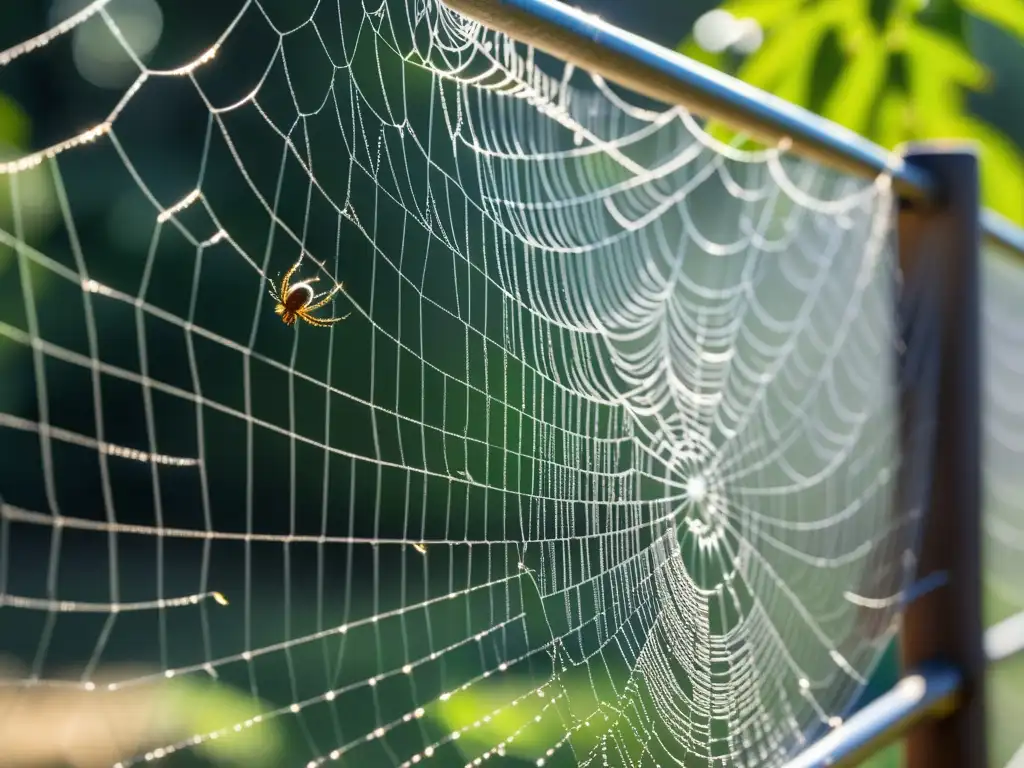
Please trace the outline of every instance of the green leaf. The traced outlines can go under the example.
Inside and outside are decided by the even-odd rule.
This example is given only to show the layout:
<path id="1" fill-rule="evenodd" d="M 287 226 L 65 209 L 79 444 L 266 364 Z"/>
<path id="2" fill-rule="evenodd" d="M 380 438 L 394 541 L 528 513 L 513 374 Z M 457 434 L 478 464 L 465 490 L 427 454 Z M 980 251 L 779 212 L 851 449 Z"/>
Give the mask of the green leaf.
<path id="1" fill-rule="evenodd" d="M 966 111 L 964 87 L 981 88 L 988 80 L 987 70 L 970 55 L 963 43 L 912 23 L 904 27 L 897 45 L 901 46 L 907 57 L 909 95 L 913 110 L 915 132 L 928 136 L 935 126 L 962 114 Z"/>
<path id="2" fill-rule="evenodd" d="M 32 167 L 14 176 L 0 176 L 0 227 L 11 231 L 13 227 L 13 196 L 12 185 L 17 185 L 18 200 L 22 226 L 28 239 L 33 239 L 48 231 L 59 213 L 54 190 L 52 173 L 46 164 Z M 31 135 L 31 121 L 19 104 L 11 98 L 0 92 L 0 162 L 23 157 L 28 151 Z M 12 266 L 14 261 L 9 252 L 6 257 L 0 253 L 0 275 Z"/>
<path id="3" fill-rule="evenodd" d="M 845 15 L 846 7 L 840 2 L 826 2 L 816 6 L 809 12 L 804 13 L 785 26 L 776 28 L 759 51 L 748 58 L 740 68 L 737 76 L 761 89 L 773 92 L 777 95 L 799 105 L 807 105 L 811 86 L 811 72 L 816 60 L 817 53 L 825 36 L 835 23 Z"/>
<path id="4" fill-rule="evenodd" d="M 885 86 L 889 55 L 884 39 L 877 34 L 868 33 L 858 41 L 858 51 L 849 60 L 830 92 L 822 111 L 824 116 L 860 134 L 867 133 L 872 109 L 878 99 L 879 92 Z"/>
<path id="5" fill-rule="evenodd" d="M 965 11 L 1006 31 L 1024 40 L 1024 0 L 959 0 L 959 4 Z"/>
<path id="6" fill-rule="evenodd" d="M 22 150 L 27 146 L 30 133 L 30 123 L 28 117 L 18 104 L 0 92 L 0 158 L 9 153 L 3 151 L 4 147 Z"/>
<path id="7" fill-rule="evenodd" d="M 905 30 L 903 41 L 904 49 L 914 62 L 933 79 L 949 80 L 963 86 L 977 90 L 986 87 L 991 79 L 990 74 L 986 67 L 975 59 L 962 41 L 951 38 L 917 24 L 911 24 Z"/>
<path id="8" fill-rule="evenodd" d="M 894 86 L 886 90 L 879 102 L 875 123 L 874 140 L 882 146 L 888 149 L 892 149 L 911 138 L 911 127 L 910 104 L 906 94 L 899 88 Z"/>
<path id="9" fill-rule="evenodd" d="M 1011 141 L 990 127 L 978 121 L 968 119 L 974 126 L 974 134 L 982 143 L 980 152 L 982 197 L 985 204 L 1008 219 L 1024 227 L 1024 158 Z"/>
<path id="10" fill-rule="evenodd" d="M 162 689 L 162 712 L 185 734 L 210 732 L 246 722 L 272 708 L 263 702 L 255 700 L 247 693 L 227 685 L 196 681 L 175 680 L 175 685 Z M 231 730 L 219 738 L 205 740 L 197 750 L 216 765 L 229 765 L 259 768 L 280 765 L 285 743 L 281 724 L 269 718 L 262 721 L 258 728 L 245 727 L 237 731 Z"/>
<path id="11" fill-rule="evenodd" d="M 1017 224 L 1024 225 L 1024 156 L 1011 140 L 996 129 L 977 119 L 966 115 L 956 115 L 932 125 L 928 135 L 923 138 L 967 138 L 976 140 L 979 145 L 979 154 L 982 198 L 984 204 Z"/>
<path id="12" fill-rule="evenodd" d="M 871 0 L 848 0 L 843 5 L 837 5 L 838 16 L 835 21 L 843 52 L 848 55 L 854 55 L 859 49 L 864 40 L 875 34 L 875 25 L 871 15 Z"/>
<path id="13" fill-rule="evenodd" d="M 528 694 L 540 684 L 536 680 L 513 678 L 507 681 L 490 680 L 485 683 L 463 691 L 428 708 L 426 713 L 443 731 L 457 732 L 466 726 L 478 724 L 462 734 L 458 745 L 466 756 L 477 755 L 503 740 L 510 733 L 516 734 L 515 742 L 506 746 L 505 755 L 511 758 L 529 759 L 557 740 L 564 729 L 559 720 L 550 716 L 537 722 L 534 718 L 544 713 L 544 705 L 549 704 L 548 699 Z M 518 706 L 510 706 L 511 701 L 518 701 Z M 482 715 L 489 715 L 488 720 L 481 720 Z"/>

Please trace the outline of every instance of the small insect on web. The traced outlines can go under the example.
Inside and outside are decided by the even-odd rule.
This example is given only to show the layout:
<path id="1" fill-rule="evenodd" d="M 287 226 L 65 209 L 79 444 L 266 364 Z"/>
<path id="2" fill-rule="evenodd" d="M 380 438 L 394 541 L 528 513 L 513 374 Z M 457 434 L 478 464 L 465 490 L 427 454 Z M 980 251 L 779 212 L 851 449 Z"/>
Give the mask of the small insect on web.
<path id="1" fill-rule="evenodd" d="M 343 283 L 337 283 L 334 288 L 321 294 L 315 294 L 311 284 L 319 281 L 319 277 L 314 277 L 304 281 L 291 284 L 291 279 L 301 264 L 302 260 L 301 256 L 284 276 L 279 287 L 271 287 L 270 294 L 276 303 L 275 312 L 287 326 L 293 325 L 298 317 L 313 326 L 325 327 L 346 319 L 349 315 L 337 318 L 320 318 L 312 316 L 312 312 L 330 303 L 335 294 L 343 289 Z"/>

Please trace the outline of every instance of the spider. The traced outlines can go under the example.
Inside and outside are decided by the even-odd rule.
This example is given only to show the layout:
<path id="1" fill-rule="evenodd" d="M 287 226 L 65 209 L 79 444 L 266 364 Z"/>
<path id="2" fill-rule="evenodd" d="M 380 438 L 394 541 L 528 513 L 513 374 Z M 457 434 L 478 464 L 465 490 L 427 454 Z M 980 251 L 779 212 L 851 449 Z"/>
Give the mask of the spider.
<path id="1" fill-rule="evenodd" d="M 270 294 L 276 303 L 274 311 L 286 325 L 292 326 L 298 317 L 313 326 L 326 327 L 347 318 L 348 314 L 342 317 L 329 319 L 314 317 L 310 313 L 328 304 L 337 292 L 343 289 L 343 283 L 338 283 L 332 290 L 316 295 L 311 285 L 320 279 L 315 277 L 301 282 L 291 283 L 291 278 L 302 263 L 301 255 L 299 259 L 283 277 L 279 288 L 271 287 Z"/>

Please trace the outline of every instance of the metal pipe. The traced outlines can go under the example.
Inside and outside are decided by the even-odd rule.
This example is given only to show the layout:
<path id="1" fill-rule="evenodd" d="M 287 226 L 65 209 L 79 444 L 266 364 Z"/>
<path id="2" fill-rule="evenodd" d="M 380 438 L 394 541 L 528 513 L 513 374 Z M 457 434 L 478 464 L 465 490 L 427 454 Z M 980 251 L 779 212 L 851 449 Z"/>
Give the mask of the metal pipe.
<path id="1" fill-rule="evenodd" d="M 927 144 L 908 146 L 904 158 L 935 180 L 942 193 L 943 205 L 929 208 L 907 207 L 897 212 L 899 261 L 905 285 L 929 285 L 930 300 L 908 319 L 936 330 L 937 379 L 916 377 L 902 383 L 913 390 L 920 388 L 922 398 L 935 391 L 933 439 L 926 516 L 916 560 L 916 578 L 922 579 L 941 572 L 949 583 L 916 599 L 904 609 L 899 640 L 903 664 L 912 669 L 938 658 L 955 665 L 964 680 L 960 706 L 942 724 L 927 720 L 906 736 L 906 768 L 958 768 L 987 765 L 985 656 L 982 611 L 982 486 L 980 450 L 981 392 L 979 161 L 973 145 Z"/>
<path id="2" fill-rule="evenodd" d="M 932 178 L 905 163 L 899 155 L 888 151 L 845 128 L 725 74 L 612 25 L 593 15 L 553 0 L 444 0 L 445 4 L 464 15 L 500 32 L 662 103 L 680 105 L 700 115 L 721 120 L 761 140 L 781 145 L 834 169 L 871 179 L 882 173 L 890 173 L 898 196 L 915 202 L 935 199 L 937 189 Z M 984 236 L 1024 256 L 1024 232 L 996 216 L 985 213 Z"/>
<path id="3" fill-rule="evenodd" d="M 884 747 L 902 737 L 916 724 L 925 719 L 942 717 L 954 709 L 963 683 L 958 671 L 950 665 L 936 664 L 923 667 L 916 673 L 906 676 L 891 690 L 855 713 L 840 726 L 818 740 L 793 760 L 786 764 L 783 768 L 815 768 L 819 766 L 851 766 L 859 764 Z"/>
<path id="4" fill-rule="evenodd" d="M 1024 256 L 1024 230 L 991 210 L 982 210 L 981 221 L 983 234 L 987 240 L 1019 256 Z"/>
<path id="5" fill-rule="evenodd" d="M 984 642 L 987 661 L 991 664 L 1008 658 L 1024 651 L 1024 610 L 988 628 L 985 634 Z"/>
<path id="6" fill-rule="evenodd" d="M 915 725 L 926 719 L 940 718 L 950 713 L 955 706 L 962 684 L 961 676 L 955 667 L 943 664 L 924 666 L 919 673 L 905 677 L 893 688 L 854 714 L 841 725 L 817 741 L 783 768 L 810 768 L 814 766 L 835 766 L 856 765 L 903 736 Z M 986 658 L 990 664 L 1000 661 L 1024 650 L 1024 611 L 989 628 L 985 635 Z M 1024 747 L 1020 757 L 1024 768 Z"/>

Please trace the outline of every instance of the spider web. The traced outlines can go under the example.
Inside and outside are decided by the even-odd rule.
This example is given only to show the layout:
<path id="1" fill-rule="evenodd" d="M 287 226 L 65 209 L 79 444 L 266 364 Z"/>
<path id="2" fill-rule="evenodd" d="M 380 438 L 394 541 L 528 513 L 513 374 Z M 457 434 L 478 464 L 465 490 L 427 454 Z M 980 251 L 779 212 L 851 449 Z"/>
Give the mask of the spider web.
<path id="1" fill-rule="evenodd" d="M 1001 620 L 1016 612 L 1016 617 L 989 634 L 989 650 L 998 659 L 988 674 L 995 704 L 992 708 L 995 719 L 990 728 L 994 751 L 998 749 L 1011 756 L 1006 764 L 1008 768 L 1024 767 L 1024 735 L 1014 717 L 1024 703 L 1019 696 L 1020 662 L 999 658 L 1019 637 L 1020 611 L 1024 610 L 1024 581 L 1020 561 L 1024 548 L 1024 499 L 1017 476 L 1024 447 L 1020 437 L 1024 412 L 1012 393 L 1018 391 L 1024 371 L 1019 361 L 1024 342 L 1020 328 L 1022 317 L 1020 301 L 1024 285 L 1019 264 L 998 248 L 991 247 L 982 255 L 983 299 L 982 308 L 983 369 L 985 390 L 983 420 L 985 564 L 986 585 L 990 590 L 989 600 L 995 607 L 989 611 Z"/>
<path id="2" fill-rule="evenodd" d="M 687 111 L 651 103 L 459 17 L 438 3 L 240 2 L 219 22 L 215 39 L 186 33 L 184 8 L 164 7 L 167 33 L 152 62 L 135 55 L 124 29 L 125 6 L 98 1 L 0 53 L 0 75 L 67 67 L 69 41 L 87 27 L 135 61 L 139 76 L 112 99 L 97 94 L 83 123 L 57 126 L 45 149 L 10 155 L 1 199 L 0 372 L 0 446 L 15 460 L 1 470 L 0 602 L 9 672 L 0 690 L 70 696 L 104 722 L 86 734 L 98 764 L 188 763 L 244 753 L 246 765 L 478 765 L 491 757 L 537 765 L 777 765 L 846 714 L 891 634 L 912 560 L 928 440 L 927 400 L 901 405 L 901 382 L 931 377 L 931 333 L 906 334 L 897 323 L 889 179 L 859 182 L 776 150 L 717 140 Z M 347 286 L 317 316 L 352 316 L 331 328 L 283 327 L 267 291 L 301 257 L 297 278 Z M 85 748 L 52 724 L 48 742 L 66 761 L 86 760 Z"/>
<path id="3" fill-rule="evenodd" d="M 1024 286 L 1024 279 L 1018 266 L 999 251 L 991 249 L 983 260 L 985 301 L 983 305 L 983 332 L 985 363 L 985 401 L 984 428 L 985 484 L 986 564 L 989 579 L 1004 600 L 1024 610 L 1024 575 L 1019 561 L 1024 548 L 1024 494 L 1017 473 L 1024 447 L 1020 435 L 1024 433 L 1024 410 L 1016 397 L 1024 372 L 1019 360 L 1024 338 L 1021 328 L 1022 313 L 1020 299 Z"/>

